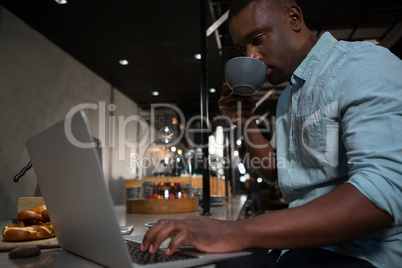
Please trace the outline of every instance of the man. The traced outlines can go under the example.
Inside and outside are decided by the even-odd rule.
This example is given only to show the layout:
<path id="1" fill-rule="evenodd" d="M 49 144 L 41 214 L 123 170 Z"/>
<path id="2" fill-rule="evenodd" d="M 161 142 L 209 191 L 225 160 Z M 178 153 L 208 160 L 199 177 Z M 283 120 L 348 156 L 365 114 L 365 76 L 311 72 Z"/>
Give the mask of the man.
<path id="1" fill-rule="evenodd" d="M 289 204 L 289 209 L 272 212 L 242 221 L 230 222 L 194 217 L 181 220 L 161 220 L 149 231 L 143 240 L 142 249 L 153 252 L 167 236 L 173 237 L 166 253 L 171 254 L 181 245 L 188 242 L 200 250 L 208 252 L 224 252 L 253 248 L 276 249 L 288 249 L 272 267 L 374 267 L 398 267 L 402 258 L 402 139 L 402 90 L 402 61 L 385 49 L 367 42 L 338 42 L 328 32 L 318 39 L 305 25 L 301 10 L 293 0 L 275 0 L 247 1 L 234 1 L 231 8 L 229 27 L 235 45 L 247 56 L 259 59 L 268 65 L 267 80 L 273 84 L 291 81 L 278 100 L 276 132 L 270 144 L 257 130 L 257 126 L 252 118 L 254 105 L 250 97 L 235 96 L 225 85 L 219 103 L 220 110 L 242 129 L 250 156 L 272 163 L 272 158 L 276 157 L 283 165 L 277 168 L 259 168 L 258 173 L 267 180 L 277 177 L 284 198 Z M 238 113 L 239 101 L 242 113 Z"/>

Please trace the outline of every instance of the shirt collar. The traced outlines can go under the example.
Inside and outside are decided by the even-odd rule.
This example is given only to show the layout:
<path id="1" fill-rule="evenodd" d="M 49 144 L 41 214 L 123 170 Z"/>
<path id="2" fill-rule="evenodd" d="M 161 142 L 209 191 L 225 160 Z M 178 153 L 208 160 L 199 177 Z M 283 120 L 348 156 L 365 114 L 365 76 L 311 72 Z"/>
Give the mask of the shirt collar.
<path id="1" fill-rule="evenodd" d="M 304 83 L 310 75 L 318 62 L 321 58 L 327 54 L 327 53 L 333 46 L 337 41 L 329 32 L 325 32 L 319 39 L 307 56 L 298 67 L 292 75 L 291 79 L 291 83 L 294 85 L 302 82 Z"/>

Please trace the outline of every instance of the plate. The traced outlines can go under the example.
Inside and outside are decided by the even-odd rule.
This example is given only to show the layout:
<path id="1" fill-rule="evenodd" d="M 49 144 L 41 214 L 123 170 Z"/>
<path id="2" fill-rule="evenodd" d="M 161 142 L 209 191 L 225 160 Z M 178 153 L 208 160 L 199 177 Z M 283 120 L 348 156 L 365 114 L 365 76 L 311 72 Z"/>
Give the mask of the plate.
<path id="1" fill-rule="evenodd" d="M 145 226 L 149 228 L 154 227 L 152 226 L 156 224 L 156 221 L 151 222 L 145 223 Z"/>

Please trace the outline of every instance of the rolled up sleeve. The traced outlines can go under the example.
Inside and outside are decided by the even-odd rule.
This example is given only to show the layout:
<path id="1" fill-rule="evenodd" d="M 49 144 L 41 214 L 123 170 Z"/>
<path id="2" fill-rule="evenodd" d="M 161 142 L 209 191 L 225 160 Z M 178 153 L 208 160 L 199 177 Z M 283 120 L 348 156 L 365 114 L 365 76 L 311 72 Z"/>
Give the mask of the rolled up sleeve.
<path id="1" fill-rule="evenodd" d="M 402 225 L 402 87 L 402 66 L 401 61 L 381 48 L 377 49 L 376 56 L 368 58 L 350 59 L 349 68 L 360 68 L 360 72 L 369 79 L 361 79 L 361 77 L 351 77 L 351 71 L 343 70 L 338 78 L 349 82 L 344 84 L 345 90 L 340 99 L 341 124 L 343 133 L 342 138 L 347 152 L 348 164 L 350 170 L 348 183 L 353 185 L 380 209 L 393 217 L 393 225 Z"/>

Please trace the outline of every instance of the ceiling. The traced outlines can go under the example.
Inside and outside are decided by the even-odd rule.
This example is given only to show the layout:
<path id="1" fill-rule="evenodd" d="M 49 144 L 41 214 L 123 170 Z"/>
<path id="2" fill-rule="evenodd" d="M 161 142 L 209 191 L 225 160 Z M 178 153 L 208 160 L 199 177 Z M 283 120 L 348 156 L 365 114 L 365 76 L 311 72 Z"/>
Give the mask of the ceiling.
<path id="1" fill-rule="evenodd" d="M 140 1 L 126 0 L 68 0 L 68 4 L 59 4 L 54 0 L 0 0 L 2 5 L 90 69 L 107 81 L 145 109 L 149 108 L 151 103 L 164 102 L 176 105 L 187 115 L 200 114 L 200 87 L 201 61 L 196 59 L 193 55 L 200 53 L 201 37 L 199 0 Z M 318 35 L 328 30 L 338 39 L 349 40 L 372 40 L 391 49 L 395 54 L 402 58 L 402 0 L 333 0 L 329 1 L 299 0 L 298 3 L 303 10 L 307 26 Z M 219 98 L 221 84 L 224 82 L 224 64 L 228 59 L 240 55 L 234 48 L 228 30 L 227 22 L 223 22 L 219 27 L 206 38 L 207 48 L 207 88 L 216 88 L 216 93 L 208 93 L 209 116 L 215 116 L 218 112 L 216 103 Z M 207 0 L 206 11 L 207 28 L 225 14 L 229 7 L 231 1 L 217 0 Z M 275 101 L 285 85 L 281 85 L 261 106 L 260 113 L 274 113 Z M 263 89 L 255 95 L 257 101 L 273 87 L 266 83 Z M 130 64 L 123 66 L 118 63 L 125 58 Z M 152 96 L 151 91 L 158 91 L 160 96 Z"/>

